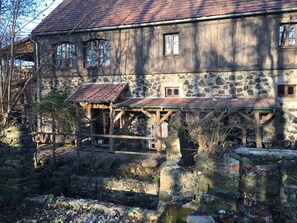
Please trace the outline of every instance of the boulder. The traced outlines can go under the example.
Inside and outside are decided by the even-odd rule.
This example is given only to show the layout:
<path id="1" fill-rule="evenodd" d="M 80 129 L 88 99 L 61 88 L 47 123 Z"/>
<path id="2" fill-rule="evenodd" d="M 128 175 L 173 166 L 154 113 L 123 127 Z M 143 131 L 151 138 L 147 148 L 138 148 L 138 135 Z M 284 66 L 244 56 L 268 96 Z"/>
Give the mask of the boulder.
<path id="1" fill-rule="evenodd" d="M 147 159 L 143 160 L 141 164 L 143 166 L 141 167 L 148 168 L 154 168 L 158 166 L 158 161 L 155 159 Z"/>
<path id="2" fill-rule="evenodd" d="M 210 216 L 188 216 L 187 218 L 187 222 L 190 223 L 215 223 L 215 220 Z"/>

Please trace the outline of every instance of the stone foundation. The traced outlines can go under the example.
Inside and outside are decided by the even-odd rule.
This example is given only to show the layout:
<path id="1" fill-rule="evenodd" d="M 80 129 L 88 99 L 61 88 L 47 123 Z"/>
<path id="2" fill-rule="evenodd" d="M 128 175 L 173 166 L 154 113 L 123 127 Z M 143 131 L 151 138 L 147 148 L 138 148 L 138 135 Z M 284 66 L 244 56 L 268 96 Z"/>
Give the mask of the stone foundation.
<path id="1" fill-rule="evenodd" d="M 276 84 L 288 84 L 297 82 L 295 76 L 296 70 L 290 70 L 282 71 L 278 70 L 268 71 L 256 71 L 216 72 L 190 73 L 138 75 L 98 75 L 90 76 L 73 74 L 73 76 L 50 78 L 43 78 L 41 89 L 43 95 L 47 94 L 52 88 L 72 93 L 83 83 L 90 82 L 128 82 L 128 88 L 125 93 L 125 97 L 165 97 L 165 88 L 172 86 L 173 82 L 175 87 L 179 87 L 181 97 L 210 97 L 257 98 L 275 98 L 280 107 L 280 111 L 276 111 L 274 120 L 262 128 L 262 137 L 268 140 L 267 146 L 280 148 L 279 147 L 295 149 L 297 144 L 297 109 L 295 103 L 295 97 L 289 97 L 277 98 Z M 150 134 L 150 125 L 143 119 L 136 125 L 131 125 L 130 130 L 137 134 Z"/>

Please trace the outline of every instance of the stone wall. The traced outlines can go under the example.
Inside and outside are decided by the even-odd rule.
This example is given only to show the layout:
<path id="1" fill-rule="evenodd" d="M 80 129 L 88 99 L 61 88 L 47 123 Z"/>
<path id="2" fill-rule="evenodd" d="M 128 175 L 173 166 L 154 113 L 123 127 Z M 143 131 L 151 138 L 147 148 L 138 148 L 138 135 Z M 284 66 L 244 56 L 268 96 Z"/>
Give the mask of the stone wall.
<path id="1" fill-rule="evenodd" d="M 161 210 L 169 204 L 177 203 L 182 204 L 186 207 L 193 209 L 198 213 L 204 213 L 209 214 L 218 219 L 221 214 L 231 215 L 234 219 L 238 217 L 245 222 L 274 222 L 272 221 L 288 223 L 296 222 L 297 216 L 297 170 L 296 166 L 297 160 L 297 151 L 293 150 L 275 149 L 270 150 L 264 149 L 240 148 L 233 151 L 210 154 L 206 152 L 201 152 L 194 156 L 195 165 L 192 167 L 183 167 L 178 164 L 183 164 L 181 155 L 177 150 L 181 151 L 182 147 L 176 148 L 176 144 L 177 137 L 172 137 L 170 151 L 176 150 L 171 155 L 167 155 L 167 161 L 165 166 L 161 171 L 160 177 L 159 208 Z"/>
<path id="2" fill-rule="evenodd" d="M 156 209 L 158 202 L 158 186 L 157 182 L 147 182 L 131 179 L 121 179 L 98 177 L 90 177 L 86 176 L 72 175 L 68 189 L 70 196 L 88 198 L 97 199 L 103 201 L 107 201 L 130 206 L 136 206 L 145 207 L 151 209 Z"/>
<path id="3" fill-rule="evenodd" d="M 127 82 L 129 86 L 125 93 L 125 97 L 165 97 L 165 87 L 179 87 L 181 97 L 225 97 L 256 98 L 276 98 L 276 94 L 277 84 L 292 84 L 296 83 L 297 70 L 275 70 L 267 71 L 244 71 L 222 72 L 187 73 L 165 74 L 139 75 L 121 75 L 77 76 L 73 76 L 50 78 L 42 78 L 42 95 L 47 94 L 52 88 L 62 90 L 72 94 L 82 83 L 89 82 Z M 269 146 L 289 148 L 296 148 L 297 140 L 296 136 L 297 128 L 297 107 L 295 104 L 295 97 L 283 97 L 276 100 L 280 107 L 280 111 L 275 113 L 275 118 L 266 126 L 262 130 L 262 136 L 269 141 Z M 149 126 L 145 121 L 137 124 L 137 128 L 130 128 L 138 134 L 149 133 Z M 147 129 L 148 131 L 138 131 Z"/>
<path id="4" fill-rule="evenodd" d="M 194 187 L 194 175 L 190 168 L 181 167 L 177 165 L 168 165 L 161 170 L 160 178 L 159 201 L 159 209 L 163 209 L 168 203 L 181 202 L 185 203 L 190 202 L 193 198 L 195 194 Z"/>
<path id="5" fill-rule="evenodd" d="M 38 176 L 34 173 L 33 169 L 34 165 L 33 154 L 36 148 L 31 136 L 26 129 L 18 126 L 14 126 L 4 130 L 0 132 L 0 142 L 0 201 L 17 201 L 27 196 L 35 193 L 39 190 L 40 186 L 40 180 Z"/>
<path id="6" fill-rule="evenodd" d="M 275 92 L 274 81 L 277 80 L 281 72 L 279 71 L 270 72 L 252 71 L 238 71 L 236 72 L 187 73 L 169 74 L 137 75 L 126 75 L 104 76 L 88 77 L 84 76 L 80 77 L 59 77 L 54 79 L 50 78 L 44 78 L 42 84 L 43 94 L 49 92 L 51 88 L 65 90 L 68 92 L 72 92 L 80 85 L 85 82 L 128 82 L 129 86 L 129 90 L 126 92 L 127 96 L 136 97 L 165 97 L 165 87 L 171 86 L 180 87 L 181 95 L 183 97 L 249 97 L 275 97 Z"/>
<path id="7" fill-rule="evenodd" d="M 210 156 L 207 152 L 202 152 L 194 157 L 196 165 L 195 168 L 195 178 L 196 176 L 195 193 L 196 197 L 195 201 L 197 201 L 201 210 L 211 212 L 215 212 L 219 210 L 234 211 L 236 210 L 239 195 L 240 175 L 240 168 L 239 161 L 230 155 L 228 154 L 221 155 L 215 156 Z"/>

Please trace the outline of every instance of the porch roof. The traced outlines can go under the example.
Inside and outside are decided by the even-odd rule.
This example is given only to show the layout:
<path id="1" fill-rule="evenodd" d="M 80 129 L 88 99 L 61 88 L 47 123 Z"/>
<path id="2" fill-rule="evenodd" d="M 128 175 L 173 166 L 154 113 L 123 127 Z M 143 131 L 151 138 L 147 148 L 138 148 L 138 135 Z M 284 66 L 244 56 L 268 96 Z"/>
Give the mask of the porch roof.
<path id="1" fill-rule="evenodd" d="M 106 83 L 89 83 L 81 85 L 73 94 L 66 99 L 66 101 L 77 103 L 83 102 L 90 103 L 100 103 L 113 102 L 117 101 L 120 97 L 122 93 L 127 86 L 127 83 L 120 82 L 116 82 L 108 83 L 104 82 Z"/>
<path id="2" fill-rule="evenodd" d="M 195 97 L 191 98 L 177 98 L 174 97 L 170 98 L 135 98 L 126 100 L 115 104 L 113 107 L 131 108 L 170 108 L 174 109 L 185 108 L 203 108 L 205 109 L 224 108 L 251 109 L 256 110 L 272 110 L 277 108 L 276 104 L 275 99 L 269 98 L 238 98 L 234 99 L 230 98 L 199 98 Z"/>

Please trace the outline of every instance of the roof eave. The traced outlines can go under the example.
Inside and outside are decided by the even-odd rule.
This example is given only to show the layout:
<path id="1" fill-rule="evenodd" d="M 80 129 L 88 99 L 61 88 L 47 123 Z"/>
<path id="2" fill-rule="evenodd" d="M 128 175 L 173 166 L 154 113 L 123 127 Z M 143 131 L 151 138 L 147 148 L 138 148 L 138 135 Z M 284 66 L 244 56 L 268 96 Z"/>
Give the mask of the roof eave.
<path id="1" fill-rule="evenodd" d="M 61 31 L 43 32 L 38 33 L 33 31 L 32 34 L 35 36 L 53 35 L 60 34 L 65 34 L 70 32 L 75 33 L 88 32 L 95 31 L 99 31 L 116 30 L 120 29 L 137 28 L 150 26 L 163 25 L 177 24 L 181 23 L 194 22 L 211 20 L 224 19 L 239 17 L 244 17 L 248 16 L 261 15 L 272 14 L 290 12 L 295 12 L 297 11 L 297 7 L 292 8 L 282 9 L 266 10 L 256 11 L 254 12 L 236 13 L 224 15 L 220 15 L 204 17 L 189 18 L 173 20 L 161 21 L 143 23 L 135 24 L 130 24 L 122 25 L 91 28 L 68 30 Z"/>
<path id="2" fill-rule="evenodd" d="M 141 109 L 161 109 L 159 108 L 166 109 L 211 109 L 209 110 L 218 109 L 223 109 L 230 108 L 230 106 L 127 106 L 115 105 L 112 107 L 117 108 L 129 108 L 134 109 L 132 108 Z M 246 110 L 252 109 L 253 110 L 269 110 L 269 111 L 278 109 L 278 107 L 274 106 L 276 107 L 270 106 L 272 107 L 257 107 L 249 106 L 241 107 L 237 107 L 233 106 L 235 107 L 231 107 L 231 109 Z"/>

